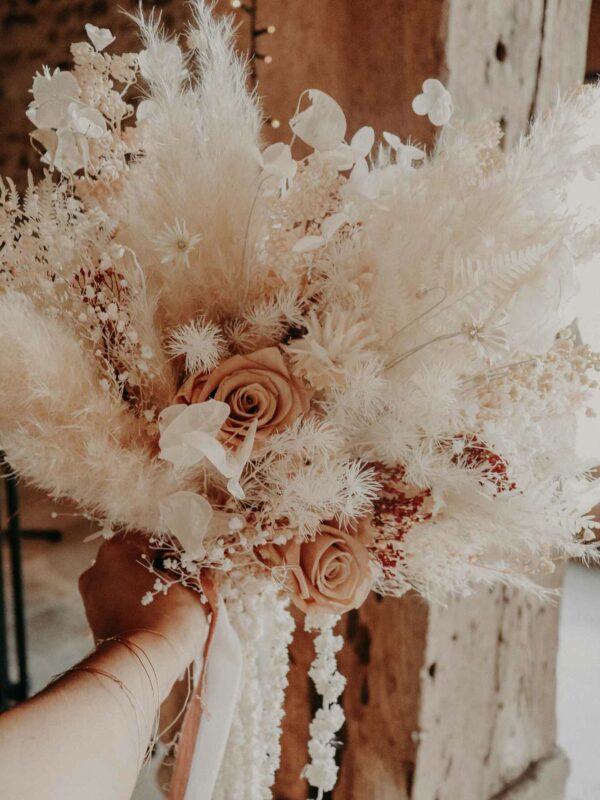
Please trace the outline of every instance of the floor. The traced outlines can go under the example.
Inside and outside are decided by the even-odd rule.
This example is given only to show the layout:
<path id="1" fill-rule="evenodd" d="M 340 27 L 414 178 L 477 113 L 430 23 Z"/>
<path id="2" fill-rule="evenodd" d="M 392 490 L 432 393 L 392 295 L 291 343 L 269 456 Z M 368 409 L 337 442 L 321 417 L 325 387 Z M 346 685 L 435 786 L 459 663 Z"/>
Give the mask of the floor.
<path id="1" fill-rule="evenodd" d="M 59 527 L 63 532 L 63 541 L 59 544 L 37 541 L 24 542 L 30 665 L 33 691 L 43 687 L 51 677 L 67 668 L 89 652 L 91 643 L 77 590 L 77 577 L 92 559 L 98 542 L 85 543 L 86 524 L 68 508 L 58 508 L 34 493 L 26 491 L 23 498 L 23 524 L 29 527 Z M 559 743 L 571 760 L 571 775 L 565 800 L 600 800 L 600 769 L 598 758 L 600 733 L 600 569 L 591 570 L 574 564 L 568 568 L 562 609 L 558 669 L 558 699 Z M 154 787 L 151 773 L 142 776 L 134 800 L 158 800 L 161 796 Z"/>

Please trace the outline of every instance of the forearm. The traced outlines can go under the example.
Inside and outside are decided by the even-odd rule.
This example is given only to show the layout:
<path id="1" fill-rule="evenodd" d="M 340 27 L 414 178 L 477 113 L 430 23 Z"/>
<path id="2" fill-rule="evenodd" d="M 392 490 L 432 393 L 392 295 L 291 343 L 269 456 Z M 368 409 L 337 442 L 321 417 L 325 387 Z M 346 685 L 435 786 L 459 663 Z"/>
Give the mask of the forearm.
<path id="1" fill-rule="evenodd" d="M 0 720 L 0 780 L 3 796 L 34 800 L 82 800 L 129 800 L 153 730 L 159 707 L 189 660 L 176 644 L 159 634 L 140 631 L 122 638 L 124 642 L 110 642 L 29 702 L 4 715 Z M 28 753 L 27 767 L 23 769 L 23 750 Z"/>

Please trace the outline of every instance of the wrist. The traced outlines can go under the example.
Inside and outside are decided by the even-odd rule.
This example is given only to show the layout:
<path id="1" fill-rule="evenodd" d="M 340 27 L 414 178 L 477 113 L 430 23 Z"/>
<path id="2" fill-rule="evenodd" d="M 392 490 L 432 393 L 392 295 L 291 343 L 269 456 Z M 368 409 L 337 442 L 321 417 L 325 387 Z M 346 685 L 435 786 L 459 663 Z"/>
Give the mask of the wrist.
<path id="1" fill-rule="evenodd" d="M 168 615 L 163 615 L 149 623 L 147 627 L 134 629 L 126 635 L 128 639 L 133 639 L 138 645 L 143 641 L 154 649 L 168 650 L 180 673 L 187 668 L 192 661 L 202 655 L 208 632 L 207 609 L 198 601 L 197 603 L 176 605 L 170 609 Z"/>
<path id="2" fill-rule="evenodd" d="M 139 673 L 148 678 L 159 703 L 162 703 L 170 692 L 174 683 L 184 675 L 192 660 L 186 651 L 171 637 L 151 629 L 140 629 L 131 632 L 116 641 L 136 657 L 142 654 L 142 661 L 138 660 Z"/>

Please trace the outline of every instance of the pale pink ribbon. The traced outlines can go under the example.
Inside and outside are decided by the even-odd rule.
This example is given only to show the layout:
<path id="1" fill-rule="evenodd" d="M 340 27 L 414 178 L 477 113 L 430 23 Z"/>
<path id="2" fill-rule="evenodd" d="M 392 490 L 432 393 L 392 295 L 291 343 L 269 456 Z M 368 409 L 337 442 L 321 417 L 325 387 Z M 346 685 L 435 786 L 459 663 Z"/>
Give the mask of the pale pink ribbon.
<path id="1" fill-rule="evenodd" d="M 241 686 L 242 668 L 242 655 L 240 641 L 230 623 L 224 602 L 213 593 L 207 593 L 213 612 L 209 634 L 205 648 L 201 675 L 188 706 L 182 727 L 179 746 L 169 794 L 169 800 L 211 800 L 226 746 Z"/>

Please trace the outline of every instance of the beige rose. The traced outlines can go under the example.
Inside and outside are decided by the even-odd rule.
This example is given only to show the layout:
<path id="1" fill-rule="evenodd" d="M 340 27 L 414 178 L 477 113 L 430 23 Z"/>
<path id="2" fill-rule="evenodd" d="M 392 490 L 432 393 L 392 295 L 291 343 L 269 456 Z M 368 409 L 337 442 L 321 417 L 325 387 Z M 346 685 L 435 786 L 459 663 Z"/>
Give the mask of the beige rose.
<path id="1" fill-rule="evenodd" d="M 340 613 L 359 607 L 365 600 L 370 590 L 372 582 L 369 553 L 360 539 L 329 524 L 322 524 L 314 540 L 302 542 L 292 540 L 284 545 L 268 544 L 257 549 L 258 556 L 267 566 L 285 568 L 285 586 L 290 591 L 294 604 L 304 612 Z"/>
<path id="2" fill-rule="evenodd" d="M 230 408 L 230 415 L 221 429 L 221 439 L 236 446 L 242 441 L 251 423 L 257 421 L 256 442 L 263 441 L 271 434 L 282 430 L 308 411 L 312 393 L 290 374 L 278 347 L 269 347 L 248 355 L 236 355 L 227 359 L 208 375 L 200 373 L 190 376 L 182 386 L 175 398 L 175 402 L 189 404 L 200 403 L 211 398 L 227 403 Z"/>

